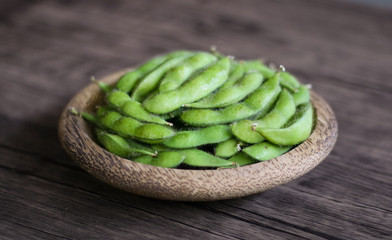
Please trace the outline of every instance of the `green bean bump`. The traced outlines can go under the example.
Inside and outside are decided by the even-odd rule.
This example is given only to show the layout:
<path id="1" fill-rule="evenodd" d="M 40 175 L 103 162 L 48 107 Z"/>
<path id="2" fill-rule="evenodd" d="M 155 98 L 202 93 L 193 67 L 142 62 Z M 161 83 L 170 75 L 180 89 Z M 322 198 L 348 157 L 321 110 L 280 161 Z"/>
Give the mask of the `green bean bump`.
<path id="1" fill-rule="evenodd" d="M 127 140 L 124 138 L 118 135 L 114 134 L 110 134 L 101 129 L 96 129 L 96 135 L 98 139 L 99 142 L 110 152 L 121 157 L 128 158 L 143 155 L 155 156 L 155 153 L 150 150 L 146 147 L 142 146 L 131 140 Z"/>
<path id="2" fill-rule="evenodd" d="M 216 125 L 209 127 L 191 131 L 183 131 L 179 132 L 174 136 L 167 140 L 162 143 L 166 146 L 173 148 L 190 148 L 208 144 L 219 143 L 228 140 L 232 136 L 229 125 Z"/>
<path id="3" fill-rule="evenodd" d="M 299 106 L 296 113 L 286 125 L 284 128 L 265 128 L 262 126 L 255 126 L 254 129 L 256 131 L 272 143 L 282 146 L 288 146 L 298 144 L 307 139 L 310 135 L 312 129 L 313 121 L 313 109 L 310 103 L 308 103 Z"/>
<path id="4" fill-rule="evenodd" d="M 131 98 L 136 101 L 141 101 L 158 86 L 159 82 L 165 73 L 170 69 L 178 65 L 178 64 L 182 62 L 191 55 L 191 53 L 171 58 L 168 59 L 152 71 L 149 73 L 143 78 L 141 80 L 136 86 L 132 93 Z"/>
<path id="5" fill-rule="evenodd" d="M 120 91 L 113 91 L 107 94 L 107 101 L 112 105 L 118 108 L 126 115 L 141 121 L 146 122 L 161 124 L 165 125 L 172 126 L 172 124 L 157 116 L 150 113 L 145 110 L 140 102 L 135 101 L 131 99 L 127 93 Z"/>
<path id="6" fill-rule="evenodd" d="M 181 120 L 191 125 L 198 126 L 203 126 L 219 124 L 223 123 L 227 123 L 244 119 L 252 116 L 258 114 L 256 113 L 262 114 L 270 110 L 271 106 L 273 106 L 275 100 L 281 90 L 279 83 L 279 77 L 277 73 L 274 77 L 271 78 L 262 85 L 251 94 L 242 102 L 234 104 L 224 108 L 218 109 L 193 109 L 185 111 L 180 115 Z"/>
<path id="7" fill-rule="evenodd" d="M 239 80 L 243 77 L 244 73 L 244 69 L 243 64 L 242 62 L 238 63 L 232 60 L 231 62 L 231 66 L 229 75 L 228 80 L 218 89 L 223 89 L 228 88 L 232 86 Z"/>
<path id="8" fill-rule="evenodd" d="M 169 152 L 159 152 L 157 156 L 142 156 L 132 159 L 133 161 L 145 164 L 159 167 L 172 168 L 179 166 L 184 160 L 185 159 L 185 155 L 181 154 L 182 153 L 167 151 Z"/>
<path id="9" fill-rule="evenodd" d="M 188 81 L 183 85 L 177 89 L 161 93 L 146 99 L 143 104 L 146 109 L 152 113 L 161 114 L 172 112 L 174 110 L 179 108 L 185 104 L 193 102 L 198 100 L 208 95 L 223 84 L 227 80 L 230 67 L 230 62 L 229 58 L 224 58 L 209 67 L 199 75 L 192 79 Z"/>
<path id="10" fill-rule="evenodd" d="M 186 51 L 180 50 L 182 51 L 177 51 L 161 56 L 156 57 L 148 61 L 136 69 L 132 71 L 126 73 L 117 81 L 116 86 L 119 90 L 127 93 L 131 91 L 139 79 L 143 77 L 168 59 L 174 57 L 178 57 L 184 55 L 188 55 L 190 51 Z"/>
<path id="11" fill-rule="evenodd" d="M 263 141 L 264 137 L 251 129 L 256 126 L 261 126 L 267 128 L 279 128 L 283 126 L 295 114 L 296 108 L 292 97 L 286 89 L 282 90 L 276 103 L 274 107 L 267 115 L 260 119 L 256 120 L 244 120 L 231 124 L 231 129 L 233 134 L 239 139 L 244 142 L 249 143 L 257 143 Z"/>
<path id="12" fill-rule="evenodd" d="M 179 153 L 185 155 L 185 159 L 183 163 L 189 166 L 200 167 L 222 167 L 235 165 L 235 163 L 218 157 L 216 157 L 208 153 L 198 149 L 187 149 L 185 150 L 180 150 Z"/>
<path id="13" fill-rule="evenodd" d="M 204 98 L 197 102 L 185 105 L 185 106 L 195 108 L 208 108 L 225 107 L 238 102 L 254 91 L 260 86 L 263 81 L 263 78 L 261 74 L 256 72 L 253 72 L 246 75 L 236 84 L 229 88 L 225 88 L 217 91 L 216 93 L 212 94 L 205 98 Z"/>
<path id="14" fill-rule="evenodd" d="M 233 138 L 230 139 L 225 141 L 217 144 L 216 148 L 215 149 L 215 156 L 222 157 L 226 158 L 231 157 L 240 151 L 242 143 L 239 141 Z"/>
<path id="15" fill-rule="evenodd" d="M 159 88 L 159 92 L 164 92 L 176 89 L 190 77 L 193 73 L 217 60 L 215 56 L 209 53 L 200 52 L 184 60 L 184 62 L 178 65 L 172 69 L 167 72 L 165 76 L 160 83 Z"/>
<path id="16" fill-rule="evenodd" d="M 172 129 L 165 127 L 161 125 L 150 123 L 142 123 L 135 119 L 128 117 L 126 117 L 115 111 L 111 111 L 109 110 L 103 114 L 99 118 L 99 123 L 103 126 L 116 132 L 123 136 L 127 137 L 136 138 L 140 140 L 162 140 L 162 141 L 166 138 L 172 137 L 175 133 Z"/>
<path id="17" fill-rule="evenodd" d="M 278 146 L 268 142 L 263 142 L 250 146 L 243 149 L 243 152 L 255 159 L 259 161 L 264 161 L 272 159 L 279 156 L 288 151 L 291 149 L 291 146 Z"/>

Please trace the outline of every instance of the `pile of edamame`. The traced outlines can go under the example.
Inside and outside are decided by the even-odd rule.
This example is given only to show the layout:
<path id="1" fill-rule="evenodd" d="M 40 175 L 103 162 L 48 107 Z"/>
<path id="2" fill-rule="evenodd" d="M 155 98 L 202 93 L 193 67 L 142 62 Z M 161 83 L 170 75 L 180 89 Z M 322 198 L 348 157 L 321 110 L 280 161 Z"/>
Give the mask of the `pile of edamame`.
<path id="1" fill-rule="evenodd" d="M 98 107 L 95 113 L 82 113 L 83 117 L 93 124 L 96 137 L 100 144 L 109 152 L 136 162 L 161 167 L 176 168 L 226 168 L 242 166 L 272 159 L 288 151 L 308 138 L 312 131 L 314 116 L 314 111 L 310 101 L 309 87 L 302 84 L 282 67 L 276 70 L 265 65 L 260 60 L 244 61 L 237 61 L 233 57 L 225 56 L 215 51 L 207 52 L 182 51 L 173 52 L 153 58 L 131 71 L 126 73 L 113 85 L 97 83 L 105 93 L 106 105 Z"/>

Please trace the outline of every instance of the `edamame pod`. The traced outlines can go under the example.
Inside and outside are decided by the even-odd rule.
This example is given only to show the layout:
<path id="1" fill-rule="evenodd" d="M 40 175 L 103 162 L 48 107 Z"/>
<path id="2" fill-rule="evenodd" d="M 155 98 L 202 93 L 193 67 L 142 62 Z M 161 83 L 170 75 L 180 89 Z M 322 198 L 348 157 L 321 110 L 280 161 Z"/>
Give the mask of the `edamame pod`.
<path id="1" fill-rule="evenodd" d="M 133 161 L 149 165 L 160 167 L 172 168 L 176 167 L 181 164 L 184 160 L 186 156 L 177 152 L 173 152 L 169 151 L 170 152 L 159 152 L 157 156 L 154 157 L 150 156 L 142 156 L 132 159 Z"/>
<path id="2" fill-rule="evenodd" d="M 223 89 L 231 87 L 233 85 L 239 80 L 243 77 L 244 73 L 244 69 L 243 64 L 242 62 L 238 63 L 236 61 L 232 60 L 231 63 L 231 67 L 228 79 L 227 80 L 219 89 Z"/>
<path id="3" fill-rule="evenodd" d="M 124 114 L 133 118 L 144 122 L 148 122 L 167 125 L 172 127 L 172 124 L 164 120 L 164 119 L 154 115 L 150 113 L 145 110 L 140 102 L 135 101 L 131 99 L 127 93 L 120 91 L 111 91 L 107 96 L 107 101 L 114 106 L 120 109 Z"/>
<path id="4" fill-rule="evenodd" d="M 190 77 L 192 73 L 194 73 L 200 69 L 214 62 L 217 58 L 213 55 L 208 53 L 200 52 L 184 60 L 184 62 L 178 65 L 172 69 L 167 72 L 165 76 L 160 83 L 159 88 L 159 92 L 164 92 L 176 89 Z"/>
<path id="5" fill-rule="evenodd" d="M 196 101 L 206 96 L 222 85 L 227 79 L 230 66 L 230 62 L 229 58 L 224 58 L 209 67 L 199 75 L 192 79 L 188 81 L 178 89 L 160 93 L 147 99 L 143 102 L 143 106 L 150 112 L 158 114 L 162 114 L 170 112 L 182 106 L 182 105 Z"/>
<path id="6" fill-rule="evenodd" d="M 231 130 L 234 135 L 239 139 L 247 143 L 257 143 L 263 141 L 264 137 L 251 129 L 256 126 L 261 126 L 267 128 L 279 128 L 283 126 L 295 113 L 296 109 L 293 98 L 286 89 L 282 90 L 276 103 L 274 107 L 267 115 L 260 119 L 256 120 L 244 120 L 236 122 L 231 125 Z"/>
<path id="7" fill-rule="evenodd" d="M 139 79 L 143 77 L 161 64 L 168 59 L 173 57 L 177 57 L 182 55 L 186 55 L 190 53 L 189 51 L 185 51 L 181 50 L 182 51 L 177 51 L 161 56 L 156 57 L 148 61 L 136 69 L 132 71 L 126 73 L 117 81 L 116 86 L 119 90 L 127 93 L 131 91 Z"/>
<path id="8" fill-rule="evenodd" d="M 190 148 L 208 144 L 219 143 L 228 140 L 232 136 L 229 125 L 216 125 L 209 127 L 191 131 L 185 131 L 177 132 L 176 135 L 165 141 L 163 143 L 165 146 L 173 148 Z"/>
<path id="9" fill-rule="evenodd" d="M 239 152 L 230 158 L 229 161 L 235 162 L 237 166 L 243 166 L 255 163 L 256 161 L 252 158 L 245 154 L 241 152 Z"/>
<path id="10" fill-rule="evenodd" d="M 293 95 L 293 98 L 296 106 L 298 106 L 302 104 L 304 104 L 310 101 L 310 92 L 308 87 L 303 85 L 301 85 L 298 89 Z"/>
<path id="11" fill-rule="evenodd" d="M 280 75 L 281 75 L 281 80 L 280 82 L 281 86 L 286 88 L 294 92 L 298 91 L 297 89 L 301 86 L 297 79 L 291 74 L 285 71 L 282 71 Z"/>
<path id="12" fill-rule="evenodd" d="M 184 105 L 187 107 L 198 108 L 208 108 L 225 107 L 238 102 L 257 89 L 263 83 L 263 78 L 260 73 L 253 72 L 248 74 L 247 74 L 240 80 L 236 84 L 229 88 L 225 88 L 217 91 L 217 92 L 206 97 L 197 102 Z"/>
<path id="13" fill-rule="evenodd" d="M 243 151 L 244 152 L 251 157 L 259 161 L 264 161 L 272 159 L 281 155 L 286 152 L 290 150 L 292 146 L 278 146 L 268 142 L 263 142 L 244 148 Z"/>
<path id="14" fill-rule="evenodd" d="M 255 71 L 261 72 L 263 74 L 264 78 L 268 79 L 273 76 L 276 72 L 277 71 L 265 65 L 259 60 L 254 60 L 252 61 L 244 61 L 243 65 L 244 67 L 244 72 Z"/>
<path id="15" fill-rule="evenodd" d="M 215 155 L 219 157 L 223 157 L 225 158 L 230 157 L 234 155 L 241 150 L 241 145 L 243 144 L 237 140 L 232 138 L 228 140 L 220 143 L 218 144 L 217 145 L 215 149 Z"/>
<path id="16" fill-rule="evenodd" d="M 255 60 L 253 61 L 247 61 L 244 63 L 244 67 L 246 71 L 250 71 L 255 70 L 261 72 L 264 76 L 267 79 L 273 76 L 276 72 L 277 71 L 265 65 L 259 60 Z M 291 74 L 285 71 L 284 66 L 280 66 L 281 70 L 282 70 L 280 76 L 280 85 L 294 92 L 299 88 L 300 84 L 296 78 Z"/>
<path id="17" fill-rule="evenodd" d="M 148 123 L 144 124 L 132 118 L 123 116 L 123 115 L 117 112 L 109 110 L 98 119 L 100 124 L 105 127 L 114 131 L 123 136 L 128 137 L 136 138 L 140 140 L 162 140 L 169 137 L 171 137 L 176 133 L 171 129 L 158 124 Z"/>
<path id="18" fill-rule="evenodd" d="M 96 131 L 96 135 L 99 142 L 110 152 L 121 157 L 127 158 L 142 155 L 146 155 L 153 156 L 157 155 L 154 152 L 146 150 L 146 148 L 144 147 L 139 147 L 140 145 L 130 140 L 127 140 L 120 136 L 115 134 L 110 134 L 106 132 L 101 129 L 97 129 Z M 130 141 L 133 143 L 131 144 L 130 145 Z"/>
<path id="19" fill-rule="evenodd" d="M 133 100 L 137 101 L 141 101 L 158 86 L 159 82 L 164 74 L 170 69 L 174 67 L 183 61 L 191 55 L 191 53 L 181 56 L 170 58 L 168 59 L 152 71 L 145 76 L 137 85 L 133 91 L 131 97 Z"/>
<path id="20" fill-rule="evenodd" d="M 180 154 L 184 154 L 185 155 L 185 159 L 183 163 L 190 166 L 199 167 L 221 167 L 234 165 L 234 162 L 228 161 L 221 158 L 216 157 L 208 153 L 198 149 L 186 149 L 188 150 L 183 150 L 179 151 Z"/>
<path id="21" fill-rule="evenodd" d="M 279 85 L 279 78 L 277 73 L 276 75 L 264 83 L 261 87 L 256 90 L 251 94 L 242 102 L 223 108 L 215 110 L 211 109 L 195 109 L 184 111 L 180 116 L 181 120 L 191 125 L 198 126 L 214 125 L 216 124 L 227 123 L 244 119 L 252 116 L 258 113 L 263 114 L 268 111 L 273 104 L 281 89 Z M 256 73 L 261 79 L 263 75 Z"/>
<path id="22" fill-rule="evenodd" d="M 282 146 L 288 146 L 298 144 L 302 142 L 308 138 L 311 132 L 313 123 L 313 109 L 310 103 L 299 106 L 296 113 L 285 127 L 280 129 L 274 128 L 265 128 L 262 126 L 258 126 L 254 127 L 255 132 L 256 131 L 272 143 Z"/>

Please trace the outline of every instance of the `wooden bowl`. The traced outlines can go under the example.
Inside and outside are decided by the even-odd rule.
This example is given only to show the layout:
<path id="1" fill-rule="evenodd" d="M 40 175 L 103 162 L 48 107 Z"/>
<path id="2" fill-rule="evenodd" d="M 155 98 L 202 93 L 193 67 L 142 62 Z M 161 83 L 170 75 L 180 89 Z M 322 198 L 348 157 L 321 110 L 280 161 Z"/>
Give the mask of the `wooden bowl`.
<path id="1" fill-rule="evenodd" d="M 314 92 L 311 93 L 311 100 L 317 112 L 317 121 L 315 129 L 309 138 L 304 142 L 285 154 L 271 160 L 237 168 L 213 170 L 192 170 L 161 168 L 138 163 L 119 157 L 105 150 L 94 141 L 91 130 L 85 120 L 69 113 L 69 109 L 73 107 L 80 111 L 95 112 L 95 106 L 103 102 L 103 93 L 96 84 L 90 84 L 75 96 L 64 109 L 59 122 L 59 137 L 63 147 L 72 159 L 82 168 L 95 177 L 117 188 L 139 195 L 161 199 L 183 201 L 208 201 L 235 198 L 257 193 L 288 182 L 308 172 L 321 162 L 330 153 L 337 139 L 337 123 L 333 112 L 327 102 Z M 124 73 L 130 69 L 128 69 L 110 75 L 99 80 L 108 83 L 113 83 Z"/>

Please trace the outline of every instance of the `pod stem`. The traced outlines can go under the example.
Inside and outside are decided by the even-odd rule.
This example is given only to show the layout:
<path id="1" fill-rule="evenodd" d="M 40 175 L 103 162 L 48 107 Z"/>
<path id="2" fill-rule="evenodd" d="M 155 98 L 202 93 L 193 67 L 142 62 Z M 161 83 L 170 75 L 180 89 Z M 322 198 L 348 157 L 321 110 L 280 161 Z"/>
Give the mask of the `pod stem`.
<path id="1" fill-rule="evenodd" d="M 286 70 L 286 68 L 282 65 L 280 65 L 278 69 L 278 72 L 285 72 Z"/>
<path id="2" fill-rule="evenodd" d="M 221 59 L 225 57 L 225 56 L 218 51 L 216 46 L 212 45 L 210 48 L 210 52 L 214 55 L 219 59 Z"/>
<path id="3" fill-rule="evenodd" d="M 74 107 L 70 107 L 69 109 L 69 113 L 74 114 L 72 115 L 78 116 L 79 114 L 79 113 Z"/>
<path id="4" fill-rule="evenodd" d="M 90 79 L 90 81 L 97 84 L 101 89 L 103 91 L 106 93 L 108 93 L 112 91 L 113 90 L 113 86 L 112 88 L 109 84 L 104 83 L 100 81 L 97 81 L 94 76 L 91 76 Z"/>
<path id="5" fill-rule="evenodd" d="M 153 153 L 149 151 L 139 149 L 132 148 L 128 150 L 131 150 L 132 152 L 136 152 L 146 155 L 153 157 L 156 157 L 158 154 L 158 152 L 156 151 Z"/>
<path id="6" fill-rule="evenodd" d="M 98 123 L 98 119 L 93 115 L 86 112 L 82 112 L 81 115 L 84 119 L 96 125 L 100 125 Z"/>

